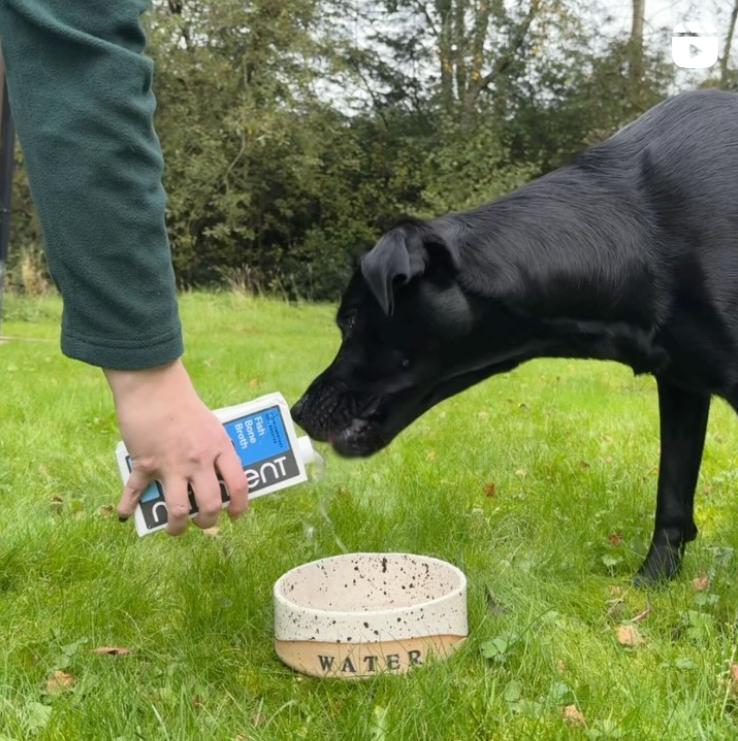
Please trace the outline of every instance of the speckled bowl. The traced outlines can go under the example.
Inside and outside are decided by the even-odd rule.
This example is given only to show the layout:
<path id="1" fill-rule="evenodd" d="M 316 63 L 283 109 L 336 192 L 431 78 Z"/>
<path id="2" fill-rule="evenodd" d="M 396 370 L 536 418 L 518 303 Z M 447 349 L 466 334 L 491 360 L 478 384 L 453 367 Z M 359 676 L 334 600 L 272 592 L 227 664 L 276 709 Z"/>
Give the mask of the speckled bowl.
<path id="1" fill-rule="evenodd" d="M 323 559 L 300 566 L 284 574 L 274 585 L 275 646 L 278 656 L 288 665 L 305 674 L 322 677 L 365 678 L 384 672 L 401 673 L 426 662 L 432 653 L 437 659 L 446 657 L 468 634 L 466 595 L 467 585 L 464 573 L 446 562 L 430 557 L 399 553 L 355 553 Z"/>

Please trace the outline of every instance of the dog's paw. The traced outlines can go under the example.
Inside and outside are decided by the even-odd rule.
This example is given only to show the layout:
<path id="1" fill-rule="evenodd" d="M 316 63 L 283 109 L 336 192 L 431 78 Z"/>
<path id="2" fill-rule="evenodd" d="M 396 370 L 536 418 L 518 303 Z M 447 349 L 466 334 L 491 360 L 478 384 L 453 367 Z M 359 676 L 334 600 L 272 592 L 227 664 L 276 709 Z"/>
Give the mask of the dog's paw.
<path id="1" fill-rule="evenodd" d="M 652 543 L 646 558 L 633 579 L 634 585 L 640 588 L 652 587 L 667 582 L 676 576 L 680 570 L 685 547 L 683 543 L 677 546 L 666 544 L 656 544 Z"/>

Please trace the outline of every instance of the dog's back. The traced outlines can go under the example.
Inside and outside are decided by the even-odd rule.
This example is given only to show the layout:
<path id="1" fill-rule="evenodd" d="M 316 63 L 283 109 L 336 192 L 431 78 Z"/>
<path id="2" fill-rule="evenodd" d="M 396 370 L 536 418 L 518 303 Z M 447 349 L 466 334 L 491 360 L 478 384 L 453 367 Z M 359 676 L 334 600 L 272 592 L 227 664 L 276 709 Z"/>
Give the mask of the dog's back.
<path id="1" fill-rule="evenodd" d="M 658 105 L 600 145 L 583 154 L 574 166 L 634 191 L 633 202 L 648 226 L 648 265 L 659 314 L 654 324 L 672 359 L 673 372 L 682 382 L 701 383 L 728 396 L 734 394 L 738 380 L 738 95 L 715 89 L 680 94 Z"/>
<path id="2" fill-rule="evenodd" d="M 669 352 L 678 379 L 725 395 L 738 394 L 738 95 L 716 89 L 681 94 L 660 104 L 604 142 L 581 154 L 572 165 L 559 169 L 494 202 L 470 211 L 433 220 L 439 229 L 455 234 L 448 224 L 463 225 L 457 238 L 467 269 L 461 278 L 470 289 L 496 295 L 513 308 L 541 317 L 565 316 L 631 323 L 642 328 Z"/>
<path id="3" fill-rule="evenodd" d="M 676 247 L 699 251 L 710 267 L 716 260 L 723 261 L 733 253 L 738 268 L 738 95 L 716 89 L 708 89 L 677 95 L 656 106 L 605 142 L 583 154 L 578 161 L 578 166 L 597 170 L 605 177 L 627 177 L 629 185 L 637 189 L 641 206 L 654 221 L 658 238 L 666 250 L 664 256 L 671 261 Z"/>
<path id="4" fill-rule="evenodd" d="M 657 106 L 602 146 L 603 150 L 619 151 L 633 149 L 639 161 L 639 184 L 644 208 L 654 224 L 652 269 L 670 303 L 668 319 L 661 328 L 661 339 L 671 354 L 675 368 L 683 368 L 680 378 L 694 382 L 698 376 L 727 397 L 733 396 L 738 382 L 738 95 L 718 90 L 704 90 L 677 96 Z"/>

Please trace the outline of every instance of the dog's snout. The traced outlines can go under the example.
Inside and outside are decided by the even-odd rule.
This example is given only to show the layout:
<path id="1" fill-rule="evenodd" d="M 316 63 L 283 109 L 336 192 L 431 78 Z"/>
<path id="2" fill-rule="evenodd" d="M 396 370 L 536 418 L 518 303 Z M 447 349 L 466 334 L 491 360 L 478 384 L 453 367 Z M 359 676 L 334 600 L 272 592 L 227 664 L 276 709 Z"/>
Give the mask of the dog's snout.
<path id="1" fill-rule="evenodd" d="M 303 396 L 294 404 L 290 411 L 291 416 L 293 421 L 299 425 L 302 426 L 304 410 L 305 408 L 305 396 Z"/>

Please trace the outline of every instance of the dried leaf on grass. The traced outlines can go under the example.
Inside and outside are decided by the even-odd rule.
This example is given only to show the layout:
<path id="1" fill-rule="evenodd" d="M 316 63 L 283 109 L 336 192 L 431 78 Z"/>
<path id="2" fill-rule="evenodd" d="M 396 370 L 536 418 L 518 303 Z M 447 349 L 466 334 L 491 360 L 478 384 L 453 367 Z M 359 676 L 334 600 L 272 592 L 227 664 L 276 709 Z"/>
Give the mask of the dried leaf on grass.
<path id="1" fill-rule="evenodd" d="M 692 581 L 692 585 L 695 591 L 704 591 L 708 587 L 709 583 L 709 578 L 706 573 L 702 572 L 696 577 Z"/>
<path id="2" fill-rule="evenodd" d="M 219 526 L 214 526 L 212 527 L 203 529 L 202 533 L 211 537 L 217 537 L 219 534 L 220 529 Z"/>
<path id="3" fill-rule="evenodd" d="M 130 649 L 123 647 L 102 646 L 94 649 L 93 650 L 94 653 L 102 655 L 127 655 L 130 653 Z"/>
<path id="4" fill-rule="evenodd" d="M 49 694 L 55 694 L 63 691 L 71 687 L 74 682 L 74 676 L 61 670 L 56 670 L 47 678 L 46 689 Z"/>
<path id="5" fill-rule="evenodd" d="M 586 719 L 579 709 L 573 704 L 561 708 L 561 710 L 564 720 L 574 725 L 578 725 L 582 726 L 586 725 Z"/>
<path id="6" fill-rule="evenodd" d="M 99 514 L 104 517 L 109 517 L 113 515 L 115 511 L 113 504 L 108 504 L 100 507 L 98 511 Z"/>
<path id="7" fill-rule="evenodd" d="M 738 663 L 732 662 L 730 665 L 728 682 L 729 686 L 728 688 L 731 695 L 736 696 L 738 695 Z"/>
<path id="8" fill-rule="evenodd" d="M 611 532 L 608 536 L 608 540 L 612 546 L 616 546 L 621 544 L 623 540 L 623 536 L 616 532 Z"/>
<path id="9" fill-rule="evenodd" d="M 616 631 L 616 636 L 619 643 L 624 646 L 633 647 L 645 644 L 645 640 L 636 626 L 632 625 L 622 624 L 617 626 Z"/>
<path id="10" fill-rule="evenodd" d="M 250 717 L 250 721 L 252 725 L 257 727 L 262 726 L 266 723 L 268 719 L 266 715 L 256 710 Z"/>
<path id="11" fill-rule="evenodd" d="M 484 485 L 483 489 L 486 497 L 493 497 L 495 493 L 496 487 L 495 483 L 489 482 Z"/>

